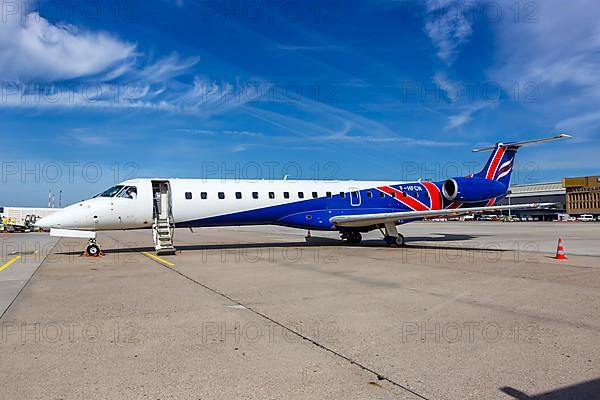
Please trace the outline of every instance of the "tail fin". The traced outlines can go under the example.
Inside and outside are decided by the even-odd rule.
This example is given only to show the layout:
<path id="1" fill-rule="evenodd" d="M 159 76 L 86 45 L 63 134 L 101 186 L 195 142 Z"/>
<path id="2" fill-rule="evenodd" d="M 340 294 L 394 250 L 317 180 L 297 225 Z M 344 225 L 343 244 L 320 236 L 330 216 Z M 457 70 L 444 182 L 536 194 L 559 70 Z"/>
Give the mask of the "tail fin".
<path id="1" fill-rule="evenodd" d="M 504 184 L 508 188 L 510 181 L 514 161 L 518 148 L 513 146 L 505 145 L 498 143 L 495 147 L 483 170 L 473 176 L 490 180 L 497 180 Z"/>
<path id="2" fill-rule="evenodd" d="M 493 151 L 491 155 L 482 171 L 473 176 L 491 180 L 496 180 L 502 182 L 508 189 L 509 185 L 514 161 L 517 151 L 520 147 L 533 144 L 570 138 L 572 136 L 565 134 L 547 138 L 517 142 L 503 143 L 498 143 L 493 147 L 472 150 L 478 152 Z"/>

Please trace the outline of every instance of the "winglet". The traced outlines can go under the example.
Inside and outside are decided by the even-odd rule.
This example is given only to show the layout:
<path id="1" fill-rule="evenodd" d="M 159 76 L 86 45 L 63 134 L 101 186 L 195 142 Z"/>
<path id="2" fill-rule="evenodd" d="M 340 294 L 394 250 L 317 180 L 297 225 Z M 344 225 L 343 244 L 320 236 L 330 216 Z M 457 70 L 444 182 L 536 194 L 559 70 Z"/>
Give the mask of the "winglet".
<path id="1" fill-rule="evenodd" d="M 498 146 L 509 146 L 515 148 L 519 148 L 523 146 L 535 144 L 540 143 L 548 142 L 565 139 L 572 138 L 572 136 L 566 133 L 562 133 L 558 135 L 552 137 L 530 140 L 517 142 L 499 143 L 494 146 L 478 149 L 473 149 L 473 152 L 482 152 L 493 151 Z"/>

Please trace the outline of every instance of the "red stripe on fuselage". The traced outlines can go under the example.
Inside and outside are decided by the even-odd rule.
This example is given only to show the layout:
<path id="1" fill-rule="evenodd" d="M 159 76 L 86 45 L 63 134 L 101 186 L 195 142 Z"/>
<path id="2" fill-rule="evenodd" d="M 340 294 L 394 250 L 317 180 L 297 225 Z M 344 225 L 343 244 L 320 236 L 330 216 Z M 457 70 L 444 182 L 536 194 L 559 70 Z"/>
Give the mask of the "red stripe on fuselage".
<path id="1" fill-rule="evenodd" d="M 439 188 L 434 183 L 430 182 L 422 182 L 422 184 L 426 189 L 429 194 L 430 202 L 431 206 L 430 207 L 431 210 L 438 210 L 442 208 L 442 206 Z"/>
<path id="2" fill-rule="evenodd" d="M 452 203 L 447 207 L 445 208 L 448 209 L 456 209 L 461 207 L 462 205 L 463 204 L 458 202 L 454 202 Z"/>
<path id="3" fill-rule="evenodd" d="M 408 207 L 415 211 L 424 211 L 429 210 L 427 206 L 418 200 L 412 197 L 407 194 L 405 197 L 403 192 L 389 186 L 378 187 L 378 189 L 391 196 L 395 195 L 395 199 L 404 204 Z"/>
<path id="4" fill-rule="evenodd" d="M 486 175 L 486 179 L 493 179 L 496 173 L 498 167 L 503 156 L 505 152 L 505 147 L 499 147 L 496 152 L 489 167 Z"/>

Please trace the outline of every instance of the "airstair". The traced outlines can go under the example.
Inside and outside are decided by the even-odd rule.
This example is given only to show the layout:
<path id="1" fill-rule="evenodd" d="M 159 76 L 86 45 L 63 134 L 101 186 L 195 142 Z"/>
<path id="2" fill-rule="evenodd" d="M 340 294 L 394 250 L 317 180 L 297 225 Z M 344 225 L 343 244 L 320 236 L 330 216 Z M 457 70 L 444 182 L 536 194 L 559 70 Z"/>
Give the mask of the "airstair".
<path id="1" fill-rule="evenodd" d="M 168 181 L 152 181 L 153 191 L 153 195 L 154 221 L 152 225 L 155 248 L 157 255 L 175 254 L 176 250 L 173 244 L 174 228 L 174 222 L 172 214 L 170 185 Z"/>

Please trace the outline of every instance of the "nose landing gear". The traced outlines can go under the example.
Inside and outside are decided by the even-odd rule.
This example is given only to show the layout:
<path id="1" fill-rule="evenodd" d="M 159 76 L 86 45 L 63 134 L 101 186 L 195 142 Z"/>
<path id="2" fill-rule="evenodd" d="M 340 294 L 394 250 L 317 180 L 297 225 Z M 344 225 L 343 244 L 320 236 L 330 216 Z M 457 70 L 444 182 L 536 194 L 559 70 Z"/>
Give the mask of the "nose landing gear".
<path id="1" fill-rule="evenodd" d="M 90 257 L 99 257 L 104 255 L 104 254 L 101 250 L 96 241 L 96 239 L 89 239 L 86 249 L 83 254 L 83 256 Z"/>

